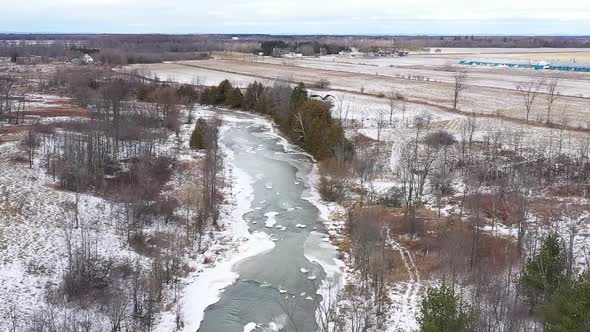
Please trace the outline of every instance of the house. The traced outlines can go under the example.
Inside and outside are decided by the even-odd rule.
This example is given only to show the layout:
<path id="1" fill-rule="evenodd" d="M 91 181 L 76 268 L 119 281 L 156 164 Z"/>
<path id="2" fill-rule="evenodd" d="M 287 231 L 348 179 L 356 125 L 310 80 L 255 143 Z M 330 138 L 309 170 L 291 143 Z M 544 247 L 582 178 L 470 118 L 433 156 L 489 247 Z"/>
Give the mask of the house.
<path id="1" fill-rule="evenodd" d="M 82 65 L 83 64 L 90 64 L 94 63 L 94 59 L 88 54 L 84 54 L 81 58 Z"/>
<path id="2" fill-rule="evenodd" d="M 288 53 L 283 55 L 283 57 L 294 58 L 304 57 L 302 53 L 290 52 Z"/>
<path id="3" fill-rule="evenodd" d="M 78 65 L 87 65 L 92 64 L 94 63 L 94 59 L 89 55 L 88 54 L 84 54 L 83 56 L 76 58 L 73 59 L 69 61 L 71 64 Z"/>

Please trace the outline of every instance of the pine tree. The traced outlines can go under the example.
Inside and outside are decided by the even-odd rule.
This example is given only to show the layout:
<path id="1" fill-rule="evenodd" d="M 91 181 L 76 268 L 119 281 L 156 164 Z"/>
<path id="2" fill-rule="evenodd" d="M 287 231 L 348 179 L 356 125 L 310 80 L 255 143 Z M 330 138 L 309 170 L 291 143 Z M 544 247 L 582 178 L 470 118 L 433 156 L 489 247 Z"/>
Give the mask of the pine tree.
<path id="1" fill-rule="evenodd" d="M 218 105 L 226 103 L 226 100 L 233 89 L 233 88 L 230 82 L 226 79 L 219 84 L 216 90 L 216 97 L 215 104 Z"/>
<path id="2" fill-rule="evenodd" d="M 232 108 L 240 108 L 242 105 L 243 99 L 244 97 L 240 89 L 236 87 L 229 91 L 225 101 L 226 105 L 227 105 Z"/>
<path id="3" fill-rule="evenodd" d="M 541 310 L 544 327 L 544 331 L 551 332 L 556 331 L 590 331 L 590 270 L 583 273 L 578 279 L 564 285 L 558 290 L 552 298 L 551 302 L 544 306 Z"/>
<path id="4" fill-rule="evenodd" d="M 290 105 L 292 110 L 295 110 L 308 100 L 308 92 L 306 88 L 305 87 L 304 83 L 300 82 L 293 90 L 290 100 Z"/>
<path id="5" fill-rule="evenodd" d="M 558 288 L 564 279 L 566 267 L 566 261 L 560 246 L 558 234 L 550 234 L 544 240 L 540 250 L 536 255 L 527 260 L 520 278 L 520 283 L 528 300 L 532 307 L 549 299 Z"/>
<path id="6" fill-rule="evenodd" d="M 262 97 L 264 91 L 264 87 L 261 82 L 256 81 L 249 84 L 244 95 L 242 106 L 242 110 L 251 111 L 255 109 L 256 105 Z"/>
<path id="7" fill-rule="evenodd" d="M 473 311 L 462 303 L 458 296 L 455 295 L 453 289 L 446 285 L 442 285 L 441 287 L 428 289 L 426 296 L 421 302 L 420 315 L 418 319 L 420 326 L 420 330 L 424 332 L 459 332 L 474 331 L 476 319 Z"/>

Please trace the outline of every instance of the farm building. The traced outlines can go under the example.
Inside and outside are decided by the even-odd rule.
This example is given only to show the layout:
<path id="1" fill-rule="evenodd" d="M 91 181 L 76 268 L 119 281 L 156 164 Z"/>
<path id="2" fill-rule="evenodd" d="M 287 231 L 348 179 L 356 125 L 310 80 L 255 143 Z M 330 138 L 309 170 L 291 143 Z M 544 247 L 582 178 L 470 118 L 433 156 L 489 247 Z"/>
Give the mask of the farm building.
<path id="1" fill-rule="evenodd" d="M 523 60 L 504 60 L 485 59 L 481 60 L 463 60 L 459 61 L 459 64 L 466 65 L 486 66 L 493 67 L 520 68 L 526 68 L 539 70 L 544 69 L 566 71 L 586 72 L 590 72 L 590 64 L 571 62 L 545 61 L 538 62 Z"/>

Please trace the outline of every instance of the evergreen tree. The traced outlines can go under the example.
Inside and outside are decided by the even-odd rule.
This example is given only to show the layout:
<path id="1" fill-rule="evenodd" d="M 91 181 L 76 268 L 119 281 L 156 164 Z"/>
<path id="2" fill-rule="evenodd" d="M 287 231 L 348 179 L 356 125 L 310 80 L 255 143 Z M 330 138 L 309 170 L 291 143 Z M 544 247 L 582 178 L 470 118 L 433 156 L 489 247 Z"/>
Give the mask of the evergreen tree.
<path id="1" fill-rule="evenodd" d="M 232 108 L 240 108 L 242 105 L 243 99 L 244 97 L 240 89 L 236 87 L 229 91 L 229 92 L 225 101 L 226 105 L 227 105 Z"/>
<path id="2" fill-rule="evenodd" d="M 215 87 L 206 87 L 202 92 L 200 96 L 200 101 L 199 99 L 200 104 L 207 105 L 212 105 L 216 104 L 217 96 L 217 88 Z"/>
<path id="3" fill-rule="evenodd" d="M 208 125 L 203 118 L 199 118 L 196 123 L 190 139 L 190 147 L 194 149 L 206 149 L 206 138 L 208 129 Z"/>
<path id="4" fill-rule="evenodd" d="M 292 127 L 290 131 L 295 135 L 294 139 L 298 139 L 303 148 L 314 156 L 316 159 L 321 160 L 334 157 L 337 150 L 342 148 L 341 144 L 347 145 L 347 140 L 344 135 L 344 131 L 338 122 L 334 121 L 330 112 L 330 107 L 327 103 L 315 100 L 308 100 L 299 107 L 294 119 L 291 122 Z"/>
<path id="5" fill-rule="evenodd" d="M 256 105 L 261 99 L 264 91 L 264 87 L 261 82 L 256 81 L 249 84 L 244 95 L 242 106 L 242 110 L 243 109 L 247 111 L 251 111 L 255 109 Z"/>
<path id="6" fill-rule="evenodd" d="M 564 285 L 558 289 L 550 302 L 542 308 L 541 313 L 545 331 L 549 332 L 582 331 L 590 331 L 590 269 L 581 275 L 578 279 Z"/>
<path id="7" fill-rule="evenodd" d="M 226 79 L 220 83 L 216 89 L 216 96 L 215 103 L 216 105 L 220 105 L 226 103 L 226 100 L 233 89 L 233 88 L 230 82 Z"/>
<path id="8" fill-rule="evenodd" d="M 520 278 L 520 283 L 529 302 L 533 307 L 540 303 L 549 299 L 553 293 L 557 290 L 564 278 L 566 267 L 566 261 L 560 246 L 558 234 L 550 234 L 544 240 L 540 250 L 536 255 L 528 259 L 524 267 L 523 272 Z"/>
<path id="9" fill-rule="evenodd" d="M 302 105 L 308 100 L 308 92 L 306 88 L 305 87 L 304 83 L 300 82 L 293 90 L 292 94 L 291 95 L 290 102 L 291 110 L 293 111 L 295 110 Z"/>
<path id="10" fill-rule="evenodd" d="M 436 288 L 429 288 L 425 298 L 421 301 L 420 316 L 418 319 L 420 326 L 420 330 L 424 332 L 459 332 L 474 331 L 476 319 L 474 313 L 468 308 L 464 306 L 458 296 L 455 295 L 453 289 L 446 285 Z"/>

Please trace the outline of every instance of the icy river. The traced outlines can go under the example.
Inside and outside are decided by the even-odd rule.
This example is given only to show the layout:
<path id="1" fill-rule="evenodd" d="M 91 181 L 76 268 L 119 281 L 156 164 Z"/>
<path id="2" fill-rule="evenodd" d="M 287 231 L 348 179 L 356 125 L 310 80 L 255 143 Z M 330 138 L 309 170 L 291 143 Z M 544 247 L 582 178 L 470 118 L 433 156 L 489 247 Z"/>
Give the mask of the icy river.
<path id="1" fill-rule="evenodd" d="M 247 224 L 249 233 L 263 235 L 275 245 L 232 264 L 231 270 L 239 276 L 235 282 L 221 291 L 218 301 L 207 308 L 198 332 L 287 331 L 317 331 L 316 314 L 323 298 L 318 293 L 326 294 L 327 288 L 335 284 L 325 280 L 339 280 L 336 248 L 329 243 L 321 220 L 320 205 L 312 187 L 313 179 L 313 162 L 309 156 L 291 145 L 275 131 L 269 121 L 244 113 L 226 112 L 223 116 L 224 126 L 221 138 L 221 143 L 230 161 L 234 178 L 248 179 L 249 188 L 247 197 L 236 197 L 240 200 L 247 199 L 249 207 L 241 217 Z M 235 195 L 245 195 L 243 191 Z"/>

